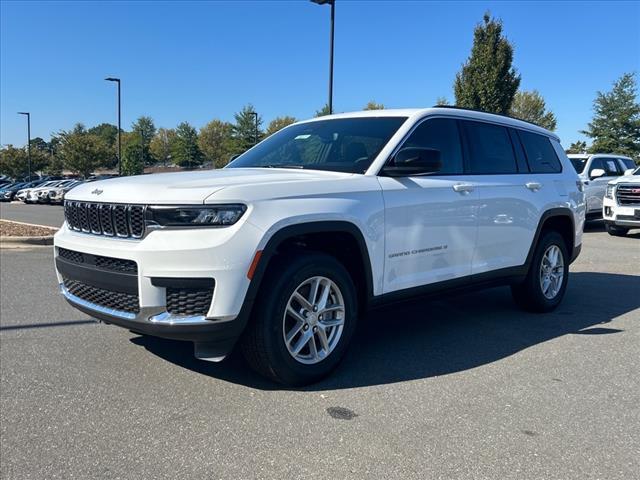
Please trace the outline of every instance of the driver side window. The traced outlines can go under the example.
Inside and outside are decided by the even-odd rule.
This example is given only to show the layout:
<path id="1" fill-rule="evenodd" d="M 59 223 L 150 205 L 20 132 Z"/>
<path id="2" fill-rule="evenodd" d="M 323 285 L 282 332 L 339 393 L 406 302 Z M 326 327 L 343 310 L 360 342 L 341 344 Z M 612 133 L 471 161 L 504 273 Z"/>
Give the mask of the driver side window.
<path id="1" fill-rule="evenodd" d="M 402 148 L 421 148 L 439 151 L 442 164 L 442 168 L 435 174 L 442 175 L 462 174 L 464 172 L 462 152 L 460 141 L 460 137 L 456 120 L 443 118 L 436 118 L 426 120 L 416 128 L 402 146 Z"/>

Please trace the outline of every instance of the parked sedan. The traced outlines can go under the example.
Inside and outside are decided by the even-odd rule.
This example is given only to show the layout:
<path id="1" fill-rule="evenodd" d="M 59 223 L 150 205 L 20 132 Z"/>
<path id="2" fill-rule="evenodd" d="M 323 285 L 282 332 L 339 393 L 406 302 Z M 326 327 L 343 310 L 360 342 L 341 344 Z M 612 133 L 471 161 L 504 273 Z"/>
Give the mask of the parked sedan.
<path id="1" fill-rule="evenodd" d="M 38 188 L 50 187 L 54 186 L 60 182 L 59 180 L 52 181 L 40 182 L 35 185 L 31 186 L 32 187 L 23 188 L 16 193 L 15 198 L 21 201 L 26 203 L 30 203 L 35 202 L 35 197 L 32 196 L 30 200 L 29 197 L 32 191 Z"/>
<path id="2" fill-rule="evenodd" d="M 82 181 L 73 180 L 71 183 L 48 190 L 48 202 L 52 204 L 62 204 L 64 200 L 65 194 L 73 188 L 85 182 Z"/>
<path id="3" fill-rule="evenodd" d="M 62 180 L 60 181 L 54 181 L 52 185 L 45 184 L 35 189 L 31 189 L 26 198 L 26 203 L 49 203 L 49 192 L 54 188 L 63 188 L 70 184 L 75 182 L 75 180 Z"/>

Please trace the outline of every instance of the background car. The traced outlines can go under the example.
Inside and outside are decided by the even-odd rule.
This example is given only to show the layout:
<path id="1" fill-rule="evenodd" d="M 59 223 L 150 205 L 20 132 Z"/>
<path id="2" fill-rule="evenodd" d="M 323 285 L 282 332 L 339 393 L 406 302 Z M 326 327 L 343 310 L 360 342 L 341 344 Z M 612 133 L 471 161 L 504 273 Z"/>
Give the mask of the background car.
<path id="1" fill-rule="evenodd" d="M 64 200 L 66 193 L 75 187 L 85 182 L 77 180 L 72 180 L 71 183 L 64 185 L 59 186 L 55 188 L 48 190 L 48 202 L 52 204 L 62 204 Z"/>
<path id="2" fill-rule="evenodd" d="M 619 177 L 612 181 L 607 185 L 605 197 L 603 201 L 603 216 L 606 228 L 608 233 L 613 236 L 625 236 L 630 229 L 640 229 L 640 167 L 632 171 L 627 171 L 624 176 Z"/>
<path id="3" fill-rule="evenodd" d="M 31 203 L 27 199 L 31 191 L 37 188 L 46 187 L 51 187 L 60 181 L 56 180 L 54 181 L 38 181 L 34 182 L 28 187 L 23 188 L 16 192 L 15 198 L 26 203 Z"/>
<path id="4" fill-rule="evenodd" d="M 615 154 L 569 154 L 568 156 L 571 161 L 583 184 L 587 203 L 587 220 L 590 220 L 602 218 L 603 199 L 608 182 L 614 177 L 622 176 L 626 170 L 636 168 L 635 162 L 631 158 Z"/>

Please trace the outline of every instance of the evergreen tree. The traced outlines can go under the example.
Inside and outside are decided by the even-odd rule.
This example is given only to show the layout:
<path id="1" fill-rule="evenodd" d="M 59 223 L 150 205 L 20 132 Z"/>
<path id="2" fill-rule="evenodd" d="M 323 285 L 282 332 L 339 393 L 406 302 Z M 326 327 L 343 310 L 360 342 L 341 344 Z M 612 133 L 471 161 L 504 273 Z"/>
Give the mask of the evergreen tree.
<path id="1" fill-rule="evenodd" d="M 246 104 L 242 110 L 234 115 L 235 123 L 233 126 L 233 135 L 237 146 L 242 153 L 247 150 L 260 141 L 263 135 L 261 128 L 263 122 L 260 116 L 257 117 L 257 129 L 256 126 L 256 117 L 254 114 L 255 110 L 252 104 Z"/>
<path id="2" fill-rule="evenodd" d="M 455 98 L 457 106 L 501 114 L 508 114 L 515 94 L 520 84 L 520 77 L 512 66 L 513 56 L 513 47 L 502 33 L 503 28 L 500 20 L 492 19 L 488 13 L 484 15 L 483 23 L 475 27 L 473 45 L 470 57 L 456 76 L 454 87 Z"/>
<path id="3" fill-rule="evenodd" d="M 315 117 L 320 117 L 328 115 L 332 114 L 331 113 L 329 109 L 329 105 L 327 104 L 325 104 L 321 109 L 316 111 L 315 113 Z"/>
<path id="4" fill-rule="evenodd" d="M 374 100 L 370 101 L 364 106 L 363 110 L 382 110 L 386 107 L 382 104 L 376 103 Z"/>
<path id="5" fill-rule="evenodd" d="M 143 165 L 152 165 L 157 160 L 153 158 L 150 152 L 150 144 L 156 132 L 156 128 L 152 119 L 147 116 L 141 116 L 132 125 L 132 133 L 136 135 L 136 142 L 140 145 L 139 152 Z"/>
<path id="6" fill-rule="evenodd" d="M 581 132 L 594 140 L 590 149 L 590 153 L 614 153 L 627 155 L 638 161 L 640 160 L 640 104 L 637 99 L 637 85 L 634 73 L 626 73 L 615 82 L 611 91 L 604 93 L 599 91 L 593 103 L 594 116 L 586 131 Z"/>
<path id="7" fill-rule="evenodd" d="M 512 117 L 530 122 L 552 131 L 555 130 L 557 123 L 555 115 L 550 111 L 546 109 L 546 104 L 542 96 L 535 90 L 531 91 L 518 91 L 515 96 L 509 113 Z"/>
<path id="8" fill-rule="evenodd" d="M 588 151 L 587 143 L 584 141 L 577 141 L 572 143 L 566 151 L 567 154 L 586 154 Z"/>
<path id="9" fill-rule="evenodd" d="M 205 160 L 198 144 L 198 135 L 196 129 L 187 122 L 181 122 L 176 129 L 176 137 L 172 147 L 172 159 L 177 165 L 190 168 L 200 165 Z"/>

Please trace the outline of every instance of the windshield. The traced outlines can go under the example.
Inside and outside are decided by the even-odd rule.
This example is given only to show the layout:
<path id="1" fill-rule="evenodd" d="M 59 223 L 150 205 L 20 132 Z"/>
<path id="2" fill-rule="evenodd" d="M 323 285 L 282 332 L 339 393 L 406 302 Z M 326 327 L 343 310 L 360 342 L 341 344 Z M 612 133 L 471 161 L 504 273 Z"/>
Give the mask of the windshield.
<path id="1" fill-rule="evenodd" d="M 272 168 L 291 168 L 325 170 L 354 173 L 364 173 L 381 150 L 406 119 L 406 117 L 363 117 L 359 118 L 328 119 L 293 125 L 274 134 L 230 163 L 226 168 L 249 168 L 253 167 Z"/>
<path id="2" fill-rule="evenodd" d="M 570 160 L 574 168 L 578 174 L 582 173 L 584 170 L 587 160 L 587 158 L 570 158 Z"/>

